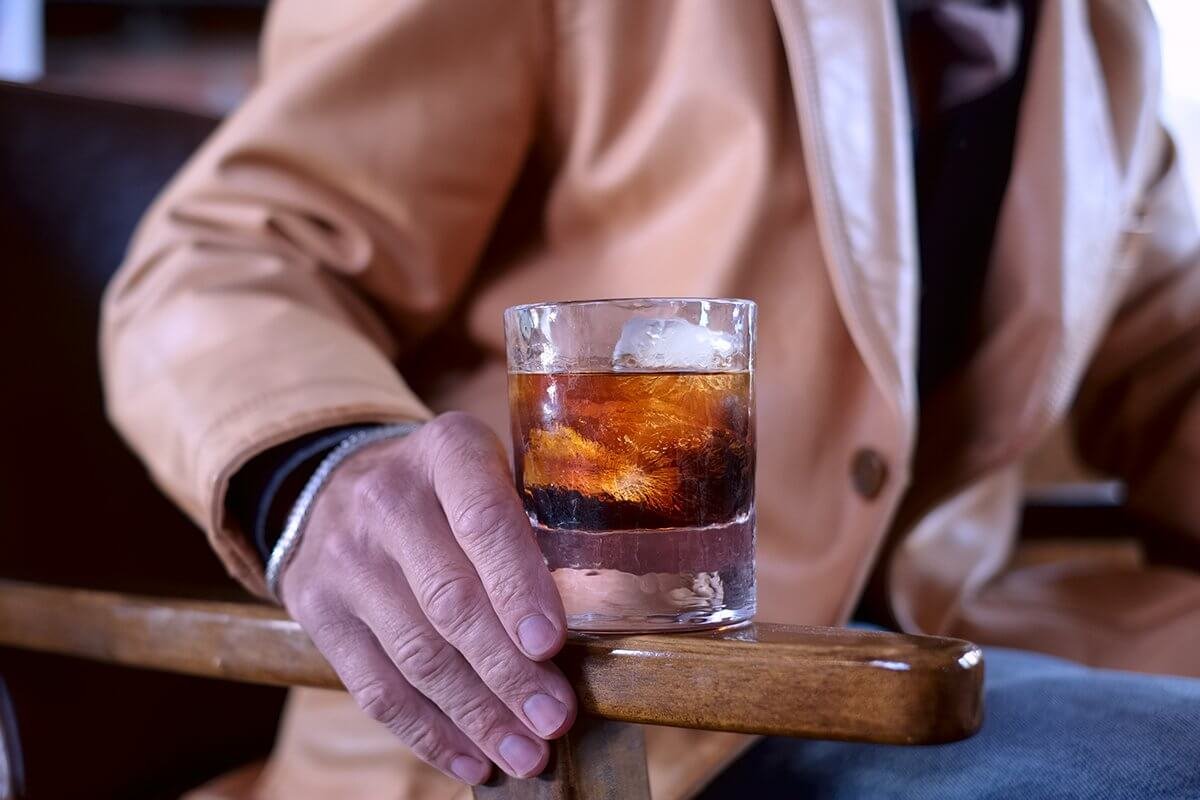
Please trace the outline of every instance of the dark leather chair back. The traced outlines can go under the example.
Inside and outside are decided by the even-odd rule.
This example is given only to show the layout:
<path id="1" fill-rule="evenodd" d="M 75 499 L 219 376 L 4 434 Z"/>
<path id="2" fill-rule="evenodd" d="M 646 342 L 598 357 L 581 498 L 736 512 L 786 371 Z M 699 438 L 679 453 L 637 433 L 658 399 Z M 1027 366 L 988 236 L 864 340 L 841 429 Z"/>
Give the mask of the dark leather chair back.
<path id="1" fill-rule="evenodd" d="M 8 576 L 128 589 L 159 574 L 168 582 L 223 583 L 222 574 L 198 532 L 150 484 L 143 469 L 104 420 L 99 379 L 96 338 L 101 293 L 121 259 L 137 220 L 166 181 L 216 124 L 214 120 L 183 113 L 66 96 L 0 83 L 0 250 L 5 262 L 0 274 L 5 309 L 1 347 L 5 378 L 0 398 L 7 457 L 0 460 L 0 526 L 4 555 L 0 567 Z"/>
<path id="2" fill-rule="evenodd" d="M 121 259 L 138 219 L 166 181 L 215 126 L 216 120 L 185 113 L 82 98 L 0 83 L 0 320 L 0 444 L 0 576 L 137 592 L 213 595 L 237 591 L 207 546 L 202 534 L 151 485 L 146 473 L 106 421 L 102 407 L 96 340 L 101 293 Z M 30 797 L 170 797 L 216 771 L 261 754 L 269 747 L 282 691 L 120 669 L 55 657 L 0 651 L 0 669 L 11 688 L 25 752 Z"/>

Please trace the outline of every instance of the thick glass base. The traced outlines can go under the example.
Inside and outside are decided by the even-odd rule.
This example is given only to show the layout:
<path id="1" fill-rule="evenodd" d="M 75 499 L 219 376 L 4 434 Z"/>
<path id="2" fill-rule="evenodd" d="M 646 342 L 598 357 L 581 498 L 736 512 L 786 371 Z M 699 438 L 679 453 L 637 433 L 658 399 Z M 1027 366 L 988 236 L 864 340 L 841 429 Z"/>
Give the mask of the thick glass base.
<path id="1" fill-rule="evenodd" d="M 746 622 L 755 614 L 754 525 L 752 514 L 727 524 L 697 528 L 592 532 L 535 527 L 539 543 L 563 600 L 569 629 L 581 631 L 609 633 L 698 630 Z"/>
<path id="2" fill-rule="evenodd" d="M 727 627 L 745 623 L 752 619 L 755 609 L 751 607 L 743 609 L 725 609 L 708 613 L 696 612 L 686 612 L 674 615 L 614 616 L 594 613 L 568 614 L 567 621 L 569 630 L 581 632 L 611 634 L 630 634 L 654 632 L 685 632 Z"/>

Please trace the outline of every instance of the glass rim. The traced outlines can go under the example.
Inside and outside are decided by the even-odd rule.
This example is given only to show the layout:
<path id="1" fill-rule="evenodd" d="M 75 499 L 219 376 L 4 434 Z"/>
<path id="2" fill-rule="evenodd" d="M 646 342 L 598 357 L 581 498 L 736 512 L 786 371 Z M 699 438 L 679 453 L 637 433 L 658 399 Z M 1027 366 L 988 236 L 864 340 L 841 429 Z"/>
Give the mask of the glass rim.
<path id="1" fill-rule="evenodd" d="M 617 305 L 624 303 L 646 303 L 652 305 L 658 305 L 670 303 L 708 303 L 731 306 L 758 307 L 756 302 L 745 298 L 727 297 L 662 296 L 652 297 L 625 297 L 554 301 L 542 301 L 515 305 L 507 307 L 504 312 L 506 314 L 529 310 L 564 306 Z"/>

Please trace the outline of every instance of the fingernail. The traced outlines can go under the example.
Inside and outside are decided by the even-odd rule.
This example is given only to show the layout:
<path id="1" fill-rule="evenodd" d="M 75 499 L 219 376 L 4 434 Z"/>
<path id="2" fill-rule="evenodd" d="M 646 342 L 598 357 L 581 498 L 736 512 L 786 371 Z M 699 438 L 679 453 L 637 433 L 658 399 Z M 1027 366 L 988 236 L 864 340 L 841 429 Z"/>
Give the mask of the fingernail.
<path id="1" fill-rule="evenodd" d="M 522 647 L 532 657 L 540 657 L 548 653 L 558 642 L 558 632 L 554 625 L 545 617 L 540 615 L 532 615 L 519 622 L 517 629 L 518 637 Z"/>
<path id="2" fill-rule="evenodd" d="M 567 710 L 565 706 L 554 698 L 544 694 L 534 694 L 522 706 L 526 716 L 538 733 L 544 737 L 549 737 L 558 730 L 566 718 Z"/>
<path id="3" fill-rule="evenodd" d="M 451 771 L 461 780 L 472 785 L 478 785 L 486 779 L 489 770 L 487 765 L 476 759 L 462 754 L 453 759 L 450 765 Z"/>
<path id="4" fill-rule="evenodd" d="M 513 771 L 523 776 L 527 776 L 535 770 L 541 758 L 540 748 L 531 740 L 523 736 L 509 733 L 499 744 L 499 752 Z"/>

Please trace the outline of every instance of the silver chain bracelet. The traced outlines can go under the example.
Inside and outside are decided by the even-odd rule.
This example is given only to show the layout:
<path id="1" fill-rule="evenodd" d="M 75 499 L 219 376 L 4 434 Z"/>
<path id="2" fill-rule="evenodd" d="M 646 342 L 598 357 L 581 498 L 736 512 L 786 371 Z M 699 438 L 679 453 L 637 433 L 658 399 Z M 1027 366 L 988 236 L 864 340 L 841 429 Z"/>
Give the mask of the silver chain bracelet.
<path id="1" fill-rule="evenodd" d="M 385 440 L 409 435 L 419 427 L 420 423 L 401 423 L 355 432 L 339 443 L 321 462 L 306 484 L 289 512 L 283 532 L 273 548 L 266 566 L 265 579 L 267 589 L 271 596 L 279 601 L 278 586 L 282 571 L 287 566 L 300 541 L 314 501 L 335 469 L 344 461 L 359 450 Z"/>

